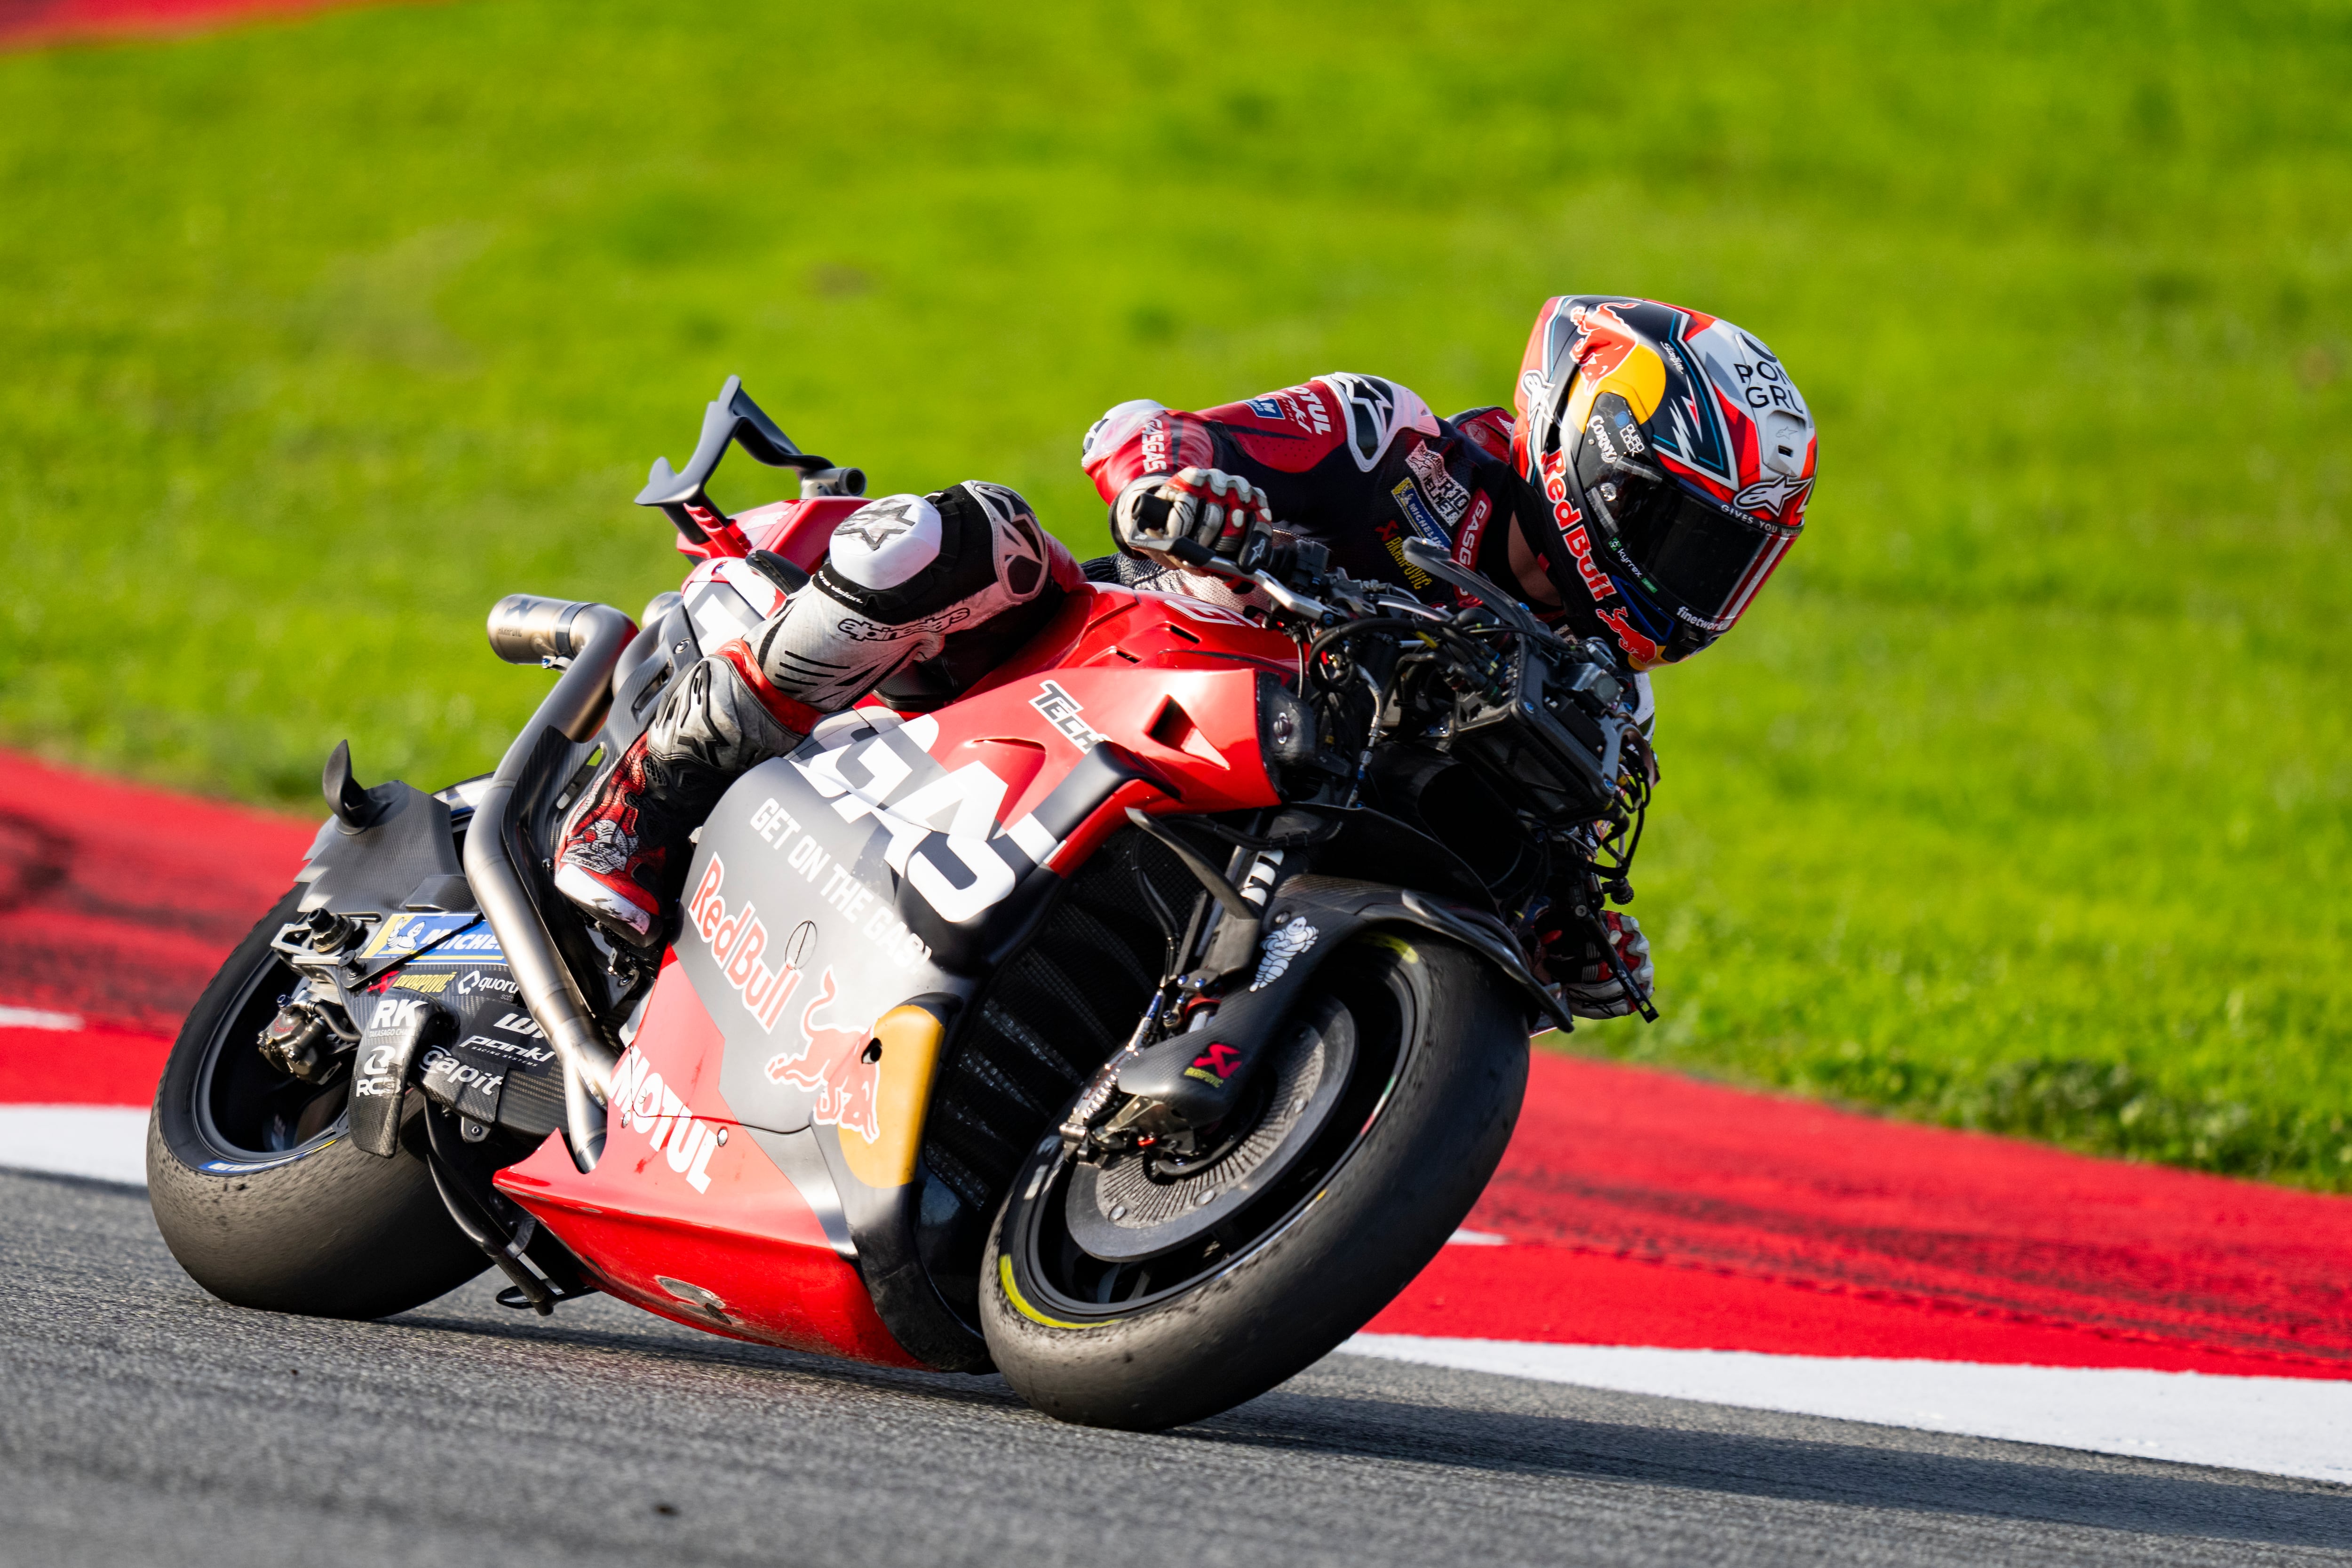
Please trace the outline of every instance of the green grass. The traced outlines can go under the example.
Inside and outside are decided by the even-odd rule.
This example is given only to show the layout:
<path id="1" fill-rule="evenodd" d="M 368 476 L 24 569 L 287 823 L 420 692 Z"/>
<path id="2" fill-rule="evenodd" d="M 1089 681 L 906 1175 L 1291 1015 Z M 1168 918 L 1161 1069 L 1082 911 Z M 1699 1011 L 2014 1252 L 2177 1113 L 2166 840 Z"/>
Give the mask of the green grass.
<path id="1" fill-rule="evenodd" d="M 74 762 L 313 812 L 320 758 L 348 732 L 363 774 L 436 783 L 488 766 L 541 684 L 492 660 L 478 628 L 488 601 L 518 587 L 636 604 L 677 579 L 662 521 L 626 504 L 653 455 L 684 458 L 702 404 L 730 370 L 803 442 L 902 489 L 982 475 L 1017 484 L 1082 549 L 1101 540 L 1100 510 L 1074 463 L 1079 432 L 1109 402 L 1142 394 L 1196 407 L 1335 367 L 1397 375 L 1444 409 L 1505 398 L 1533 307 L 1549 292 L 1627 290 L 1695 303 L 1757 331 L 1786 358 L 1822 420 L 1822 477 L 1807 540 L 1734 637 L 1661 681 L 1665 783 L 1637 909 L 1658 936 L 1666 1022 L 1586 1030 L 1579 1046 L 2094 1149 L 2334 1188 L 2352 1186 L 2347 919 L 2352 382 L 2352 10 L 2333 5 L 1830 5 L 1133 7 L 742 6 L 572 2 L 352 11 L 186 41 L 52 50 L 0 60 L 0 737 Z M 721 499 L 757 500 L 759 474 L 737 458 Z"/>

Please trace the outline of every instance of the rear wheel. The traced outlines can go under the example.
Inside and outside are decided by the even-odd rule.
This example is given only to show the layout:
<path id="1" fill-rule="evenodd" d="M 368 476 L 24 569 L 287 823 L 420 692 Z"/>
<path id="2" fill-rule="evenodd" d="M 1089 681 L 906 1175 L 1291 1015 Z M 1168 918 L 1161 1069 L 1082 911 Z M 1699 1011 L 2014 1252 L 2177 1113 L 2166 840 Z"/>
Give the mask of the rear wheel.
<path id="1" fill-rule="evenodd" d="M 295 914 L 301 889 L 289 893 L 242 942 L 191 1012 L 170 1054 L 151 1118 L 147 1153 L 151 1202 L 159 1228 L 178 1262 L 209 1292 L 236 1305 L 343 1319 L 380 1317 L 429 1301 L 483 1271 L 488 1261 L 449 1218 L 423 1160 L 408 1142 L 389 1160 L 361 1152 L 347 1136 L 347 1074 L 322 1088 L 278 1071 L 257 1050 L 257 1036 L 299 978 L 268 946 L 275 934 Z M 411 1131 L 422 1102 L 412 1090 L 407 1121 Z"/>
<path id="2" fill-rule="evenodd" d="M 1040 1411 L 1080 1424 L 1151 1431 L 1206 1417 L 1267 1390 L 1326 1354 L 1380 1310 L 1435 1256 L 1486 1186 L 1513 1129 L 1526 1084 L 1528 1032 L 1519 1005 L 1480 958 L 1423 933 L 1379 931 L 1333 955 L 1259 1074 L 1259 1088 L 1199 1155 L 1181 1163 L 1132 1152 L 1079 1164 L 1049 1134 L 1021 1170 L 990 1238 L 981 1285 L 982 1324 L 998 1369 Z"/>

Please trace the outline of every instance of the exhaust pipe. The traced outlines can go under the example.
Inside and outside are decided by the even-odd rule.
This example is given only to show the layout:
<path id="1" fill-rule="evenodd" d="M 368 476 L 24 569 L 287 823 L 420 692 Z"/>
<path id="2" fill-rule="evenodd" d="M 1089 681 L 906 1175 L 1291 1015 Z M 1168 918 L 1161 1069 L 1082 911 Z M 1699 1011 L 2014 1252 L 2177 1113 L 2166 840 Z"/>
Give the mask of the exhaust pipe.
<path id="1" fill-rule="evenodd" d="M 526 811 L 516 811 L 515 792 L 549 761 L 569 756 L 568 746 L 593 739 L 609 709 L 614 668 L 637 629 L 624 613 L 608 605 L 516 595 L 501 599 L 489 613 L 488 630 L 492 649 L 509 663 L 569 660 L 563 674 L 510 745 L 478 801 L 462 857 L 466 877 L 515 974 L 521 998 L 563 1063 L 567 1137 L 575 1163 L 583 1173 L 595 1167 L 606 1130 L 604 1108 L 617 1059 L 540 913 L 541 898 L 552 897 L 551 882 L 540 876 L 536 848 L 524 840 Z"/>

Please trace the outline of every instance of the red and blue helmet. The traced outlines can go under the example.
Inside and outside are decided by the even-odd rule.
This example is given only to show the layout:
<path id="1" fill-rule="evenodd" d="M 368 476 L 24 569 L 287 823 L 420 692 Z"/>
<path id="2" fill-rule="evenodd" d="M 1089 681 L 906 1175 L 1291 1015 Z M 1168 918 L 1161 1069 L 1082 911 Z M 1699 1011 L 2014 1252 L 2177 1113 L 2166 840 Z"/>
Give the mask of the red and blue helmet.
<path id="1" fill-rule="evenodd" d="M 1526 531 L 1569 604 L 1589 593 L 1595 616 L 1638 669 L 1676 661 L 1706 647 L 1735 624 L 1801 531 L 1815 470 L 1814 421 L 1780 363 L 1759 340 L 1724 321 L 1672 305 L 1628 298 L 1580 296 L 1549 299 L 1537 316 L 1515 392 L 1514 463 L 1537 495 L 1524 504 Z"/>

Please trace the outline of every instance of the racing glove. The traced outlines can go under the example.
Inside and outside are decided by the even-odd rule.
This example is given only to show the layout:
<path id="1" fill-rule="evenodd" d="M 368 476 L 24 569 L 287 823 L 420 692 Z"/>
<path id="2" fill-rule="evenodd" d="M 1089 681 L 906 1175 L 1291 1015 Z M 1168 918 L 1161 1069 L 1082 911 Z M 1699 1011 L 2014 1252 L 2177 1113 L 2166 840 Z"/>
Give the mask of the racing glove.
<path id="1" fill-rule="evenodd" d="M 1215 468 L 1188 468 L 1170 476 L 1143 478 L 1129 487 L 1113 506 L 1113 531 L 1122 546 L 1168 566 L 1188 565 L 1173 550 L 1178 542 L 1187 540 L 1213 554 L 1233 561 L 1242 558 L 1253 534 L 1272 535 L 1273 521 L 1266 492 L 1242 478 Z"/>
<path id="2" fill-rule="evenodd" d="M 1582 1018 L 1604 1018 L 1626 1016 L 1635 1010 L 1635 1002 L 1605 956 L 1595 933 L 1581 922 L 1549 942 L 1545 963 L 1569 1011 Z M 1655 973 L 1649 942 L 1633 916 L 1608 910 L 1600 917 L 1622 964 L 1644 997 L 1654 989 Z"/>

